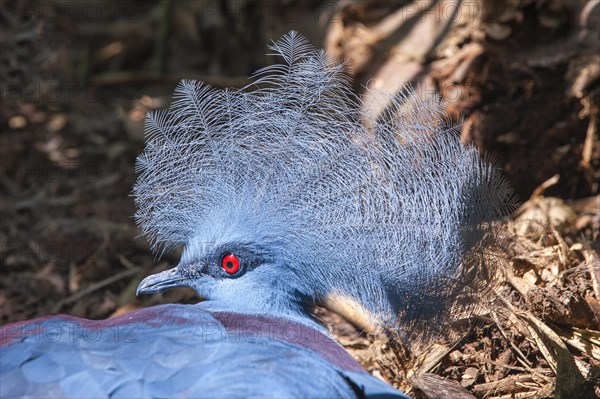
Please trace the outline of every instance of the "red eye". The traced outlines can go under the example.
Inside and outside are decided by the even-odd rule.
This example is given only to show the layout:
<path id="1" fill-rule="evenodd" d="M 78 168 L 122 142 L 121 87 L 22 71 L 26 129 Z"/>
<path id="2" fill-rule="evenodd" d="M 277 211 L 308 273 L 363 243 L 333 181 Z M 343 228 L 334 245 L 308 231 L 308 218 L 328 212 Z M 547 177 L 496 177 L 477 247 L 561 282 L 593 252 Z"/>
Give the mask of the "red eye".
<path id="1" fill-rule="evenodd" d="M 238 272 L 240 268 L 240 262 L 238 258 L 234 255 L 232 254 L 227 254 L 222 258 L 221 265 L 224 270 L 230 275 L 234 274 Z"/>

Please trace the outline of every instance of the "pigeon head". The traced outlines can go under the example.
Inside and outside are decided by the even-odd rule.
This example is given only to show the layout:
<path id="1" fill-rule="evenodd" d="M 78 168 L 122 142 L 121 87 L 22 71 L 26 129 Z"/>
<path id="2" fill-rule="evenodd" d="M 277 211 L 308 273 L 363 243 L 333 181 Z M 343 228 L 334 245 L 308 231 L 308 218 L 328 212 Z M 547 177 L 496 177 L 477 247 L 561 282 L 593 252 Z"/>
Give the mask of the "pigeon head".
<path id="1" fill-rule="evenodd" d="M 269 240 L 269 235 L 263 235 L 258 243 L 255 236 L 243 235 L 243 231 L 236 231 L 236 224 L 230 219 L 225 218 L 227 224 L 220 232 L 217 224 L 210 223 L 210 234 L 195 236 L 186 243 L 180 262 L 177 267 L 148 277 L 141 282 L 138 288 L 138 294 L 158 292 L 173 288 L 185 286 L 193 288 L 207 300 L 234 310 L 282 313 L 302 313 L 305 306 L 304 300 L 315 295 L 302 277 L 286 264 L 284 256 L 276 251 L 277 247 L 276 237 L 272 235 L 273 241 Z M 254 234 L 258 234 L 258 229 L 254 227 Z"/>
<path id="2" fill-rule="evenodd" d="M 483 161 L 474 147 L 463 145 L 445 119 L 440 98 L 408 89 L 393 99 L 382 115 L 369 115 L 358 97 L 353 95 L 341 66 L 330 61 L 323 51 L 314 50 L 298 33 L 291 32 L 270 47 L 284 62 L 258 71 L 255 83 L 242 89 L 217 90 L 196 81 L 181 81 L 169 109 L 150 113 L 146 121 L 146 149 L 136 162 L 139 175 L 133 193 L 137 207 L 136 220 L 158 254 L 182 245 L 183 255 L 177 268 L 145 278 L 138 288 L 138 293 L 150 293 L 181 286 L 192 287 L 208 300 L 239 311 L 252 310 L 289 313 L 305 312 L 306 306 L 335 294 L 352 300 L 384 324 L 420 319 L 430 324 L 445 317 L 456 304 L 481 289 L 490 268 L 489 258 L 481 256 L 483 245 L 494 235 L 493 220 L 510 210 L 510 191 L 493 166 Z"/>

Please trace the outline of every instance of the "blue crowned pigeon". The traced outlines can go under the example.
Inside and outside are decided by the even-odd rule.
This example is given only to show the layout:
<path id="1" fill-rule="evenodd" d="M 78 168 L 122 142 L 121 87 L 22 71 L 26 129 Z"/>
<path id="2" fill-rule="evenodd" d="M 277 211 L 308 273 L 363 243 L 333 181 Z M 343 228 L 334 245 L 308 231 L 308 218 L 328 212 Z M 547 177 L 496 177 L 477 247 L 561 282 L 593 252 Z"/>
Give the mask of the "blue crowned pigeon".
<path id="1" fill-rule="evenodd" d="M 147 145 L 137 164 L 138 178 L 133 191 L 137 207 L 136 220 L 155 251 L 161 254 L 178 246 L 184 247 L 180 262 L 175 268 L 147 277 L 139 284 L 138 293 L 153 293 L 184 286 L 193 288 L 207 300 L 195 305 L 159 305 L 107 320 L 93 321 L 64 316 L 54 316 L 3 326 L 1 339 L 0 397 L 289 397 L 408 398 L 383 381 L 368 374 L 326 331 L 311 314 L 313 305 L 332 295 L 352 302 L 377 325 L 398 330 L 406 338 L 418 329 L 442 327 L 460 305 L 468 305 L 484 281 L 493 274 L 493 260 L 483 254 L 496 235 L 495 221 L 511 209 L 512 194 L 495 167 L 481 159 L 475 147 L 463 144 L 447 122 L 439 98 L 409 89 L 389 101 L 384 114 L 373 116 L 352 92 L 342 68 L 293 31 L 269 48 L 284 61 L 257 71 L 255 83 L 243 89 L 217 90 L 197 81 L 182 81 L 177 88 L 170 109 L 151 113 L 146 120 Z"/>

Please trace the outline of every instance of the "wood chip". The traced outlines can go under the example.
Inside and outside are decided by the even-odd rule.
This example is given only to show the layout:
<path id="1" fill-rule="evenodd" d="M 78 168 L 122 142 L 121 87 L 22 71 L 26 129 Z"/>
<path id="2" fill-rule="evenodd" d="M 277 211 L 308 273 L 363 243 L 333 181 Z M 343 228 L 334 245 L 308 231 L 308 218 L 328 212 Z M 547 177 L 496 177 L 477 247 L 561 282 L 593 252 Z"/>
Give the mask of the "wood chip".
<path id="1" fill-rule="evenodd" d="M 449 380 L 434 374 L 426 373 L 412 379 L 411 382 L 430 399 L 445 399 L 449 398 L 460 399 L 477 399 L 475 397 L 459 384 L 454 381 Z"/>

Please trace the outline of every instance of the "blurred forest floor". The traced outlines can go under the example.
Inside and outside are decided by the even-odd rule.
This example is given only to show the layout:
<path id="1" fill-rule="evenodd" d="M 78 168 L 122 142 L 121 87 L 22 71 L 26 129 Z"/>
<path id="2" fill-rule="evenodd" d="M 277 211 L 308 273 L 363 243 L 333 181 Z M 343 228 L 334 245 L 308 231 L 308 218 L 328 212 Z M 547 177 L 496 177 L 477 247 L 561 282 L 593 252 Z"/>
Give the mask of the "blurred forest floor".
<path id="1" fill-rule="evenodd" d="M 129 193 L 135 180 L 134 163 L 143 146 L 143 119 L 148 110 L 168 106 L 174 85 L 182 78 L 199 79 L 218 87 L 245 85 L 251 72 L 275 61 L 265 54 L 268 43 L 295 28 L 317 46 L 346 61 L 358 94 L 367 86 L 394 95 L 407 81 L 440 92 L 453 119 L 463 119 L 462 135 L 501 164 L 524 205 L 507 221 L 513 254 L 498 290 L 499 302 L 474 316 L 462 338 L 422 348 L 402 346 L 361 331 L 360 323 L 350 323 L 326 308 L 318 311 L 340 341 L 370 371 L 416 397 L 497 398 L 594 397 L 600 394 L 600 151 L 598 114 L 600 101 L 600 2 L 596 0 L 425 0 L 385 2 L 335 1 L 297 1 L 275 2 L 252 0 L 204 1 L 3 1 L 0 6 L 0 219 L 0 302 L 1 324 L 59 312 L 90 318 L 105 318 L 141 307 L 167 302 L 197 302 L 196 293 L 183 289 L 136 299 L 134 290 L 143 276 L 176 265 L 178 253 L 155 259 L 133 222 L 134 205 Z"/>

